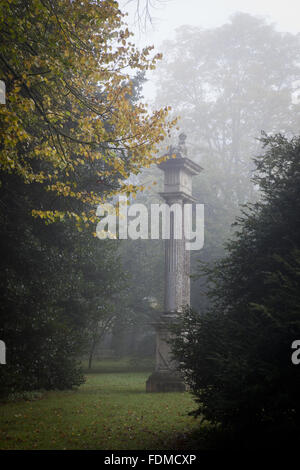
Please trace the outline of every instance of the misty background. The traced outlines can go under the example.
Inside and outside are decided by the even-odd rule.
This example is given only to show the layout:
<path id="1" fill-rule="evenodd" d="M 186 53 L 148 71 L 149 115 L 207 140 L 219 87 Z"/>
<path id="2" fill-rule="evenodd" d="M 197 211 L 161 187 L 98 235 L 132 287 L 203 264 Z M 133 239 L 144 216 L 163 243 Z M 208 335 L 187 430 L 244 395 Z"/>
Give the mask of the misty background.
<path id="1" fill-rule="evenodd" d="M 129 24 L 135 32 L 135 40 L 140 46 L 154 44 L 156 50 L 164 54 L 156 70 L 141 79 L 141 94 L 156 107 L 172 105 L 172 117 L 179 116 L 178 130 L 167 143 L 176 144 L 179 132 L 186 133 L 189 157 L 205 168 L 199 176 L 193 178 L 193 193 L 198 202 L 205 205 L 205 246 L 200 252 L 191 252 L 191 305 L 199 313 L 210 305 L 206 294 L 208 285 L 206 277 L 200 269 L 203 264 L 211 264 L 223 255 L 226 242 L 234 233 L 233 223 L 246 203 L 255 202 L 260 196 L 252 180 L 254 166 L 253 159 L 262 152 L 261 133 L 274 134 L 281 132 L 289 138 L 299 132 L 300 117 L 299 96 L 299 36 L 296 13 L 300 9 L 293 0 L 282 6 L 270 1 L 254 2 L 216 1 L 208 2 L 171 0 L 151 3 L 148 18 L 144 9 L 146 3 L 141 1 L 139 15 L 135 4 L 124 2 L 129 12 Z M 123 266 L 130 281 L 128 291 L 128 316 L 121 316 L 99 347 L 100 356 L 106 351 L 119 355 L 154 356 L 155 336 L 151 323 L 163 308 L 163 283 L 164 261 L 163 243 L 159 241 L 127 241 L 120 242 L 120 253 Z M 152 166 L 134 180 L 146 186 L 146 191 L 137 195 L 137 202 L 148 204 L 161 201 L 158 194 L 162 189 L 162 173 Z M 166 153 L 165 142 L 160 154 Z M 150 186 L 153 180 L 157 182 L 157 186 Z"/>
<path id="2" fill-rule="evenodd" d="M 154 44 L 154 53 L 163 53 L 155 69 L 146 73 L 140 69 L 133 78 L 133 94 L 128 99 L 133 107 L 143 101 L 152 110 L 171 105 L 170 120 L 178 118 L 177 128 L 161 145 L 158 155 L 165 155 L 169 145 L 176 145 L 181 131 L 187 135 L 188 156 L 203 168 L 201 174 L 193 178 L 193 193 L 198 203 L 205 205 L 205 234 L 204 249 L 191 253 L 191 304 L 197 312 L 205 311 L 209 305 L 207 279 L 202 270 L 203 265 L 211 265 L 223 256 L 226 242 L 234 235 L 233 223 L 241 211 L 242 205 L 259 200 L 260 194 L 252 179 L 255 166 L 252 159 L 262 153 L 261 135 L 281 132 L 288 138 L 299 133 L 300 112 L 299 95 L 300 75 L 298 17 L 299 8 L 294 0 L 288 0 L 283 5 L 268 1 L 217 1 L 206 2 L 191 0 L 121 0 L 119 9 L 129 11 L 125 21 L 134 34 L 132 40 L 140 48 Z M 24 311 L 39 318 L 35 301 L 41 302 L 47 325 L 49 309 L 65 321 L 71 318 L 75 325 L 76 334 L 68 346 L 65 342 L 59 318 L 56 325 L 51 316 L 51 331 L 59 330 L 61 344 L 66 347 L 65 358 L 75 342 L 89 344 L 87 353 L 90 367 L 94 358 L 132 356 L 139 364 L 142 356 L 154 362 L 155 334 L 152 324 L 163 309 L 164 248 L 161 240 L 108 240 L 101 242 L 89 233 L 75 233 L 72 224 L 44 226 L 44 221 L 32 220 L 31 211 L 34 206 L 52 207 L 54 201 L 39 193 L 40 187 L 32 185 L 29 197 L 16 178 L 6 176 L 6 184 L 1 189 L 4 203 L 10 208 L 10 218 L 3 230 L 3 298 L 7 298 L 7 309 L 15 312 L 15 320 L 11 323 L 12 341 L 15 341 L 16 325 L 23 314 L 26 328 L 33 324 Z M 132 185 L 143 185 L 145 190 L 138 193 L 135 201 L 147 204 L 162 202 L 159 193 L 163 188 L 163 173 L 154 165 L 130 177 Z M 86 167 L 80 182 L 100 194 L 109 188 L 118 190 L 118 176 L 99 180 L 92 165 Z M 28 273 L 20 268 L 19 281 L 15 281 L 15 267 L 28 266 Z M 22 247 L 16 260 L 11 255 L 22 239 Z M 39 344 L 40 332 L 36 331 L 36 337 L 29 335 L 33 344 Z M 43 354 L 49 355 L 49 345 L 42 346 Z M 34 348 L 28 343 L 29 357 Z M 14 226 L 17 216 L 19 232 Z M 39 282 L 43 275 L 48 282 Z M 82 330 L 88 339 L 83 340 Z"/>

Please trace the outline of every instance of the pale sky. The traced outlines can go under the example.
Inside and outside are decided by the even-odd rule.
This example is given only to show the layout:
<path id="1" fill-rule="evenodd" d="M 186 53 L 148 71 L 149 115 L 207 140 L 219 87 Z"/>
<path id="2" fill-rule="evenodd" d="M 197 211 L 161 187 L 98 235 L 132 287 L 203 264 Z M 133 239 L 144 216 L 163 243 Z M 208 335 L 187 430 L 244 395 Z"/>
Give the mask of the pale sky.
<path id="1" fill-rule="evenodd" d="M 164 40 L 173 35 L 175 29 L 181 25 L 188 24 L 201 26 L 205 28 L 216 27 L 225 23 L 232 14 L 238 11 L 266 17 L 272 22 L 277 23 L 277 30 L 295 33 L 300 31 L 300 0 L 188 0 L 150 0 L 154 6 L 151 11 L 155 20 L 155 27 L 148 26 L 147 32 L 143 34 L 137 34 L 137 40 L 140 35 L 142 41 L 154 43 L 157 47 Z M 130 14 L 128 21 L 131 28 L 137 30 L 134 26 L 133 11 L 138 0 L 132 0 L 129 10 Z M 125 5 L 129 0 L 120 0 L 120 6 Z M 147 0 L 140 0 L 141 3 Z"/>
<path id="2" fill-rule="evenodd" d="M 276 30 L 294 33 L 300 33 L 300 0 L 189 0 L 150 0 L 154 6 L 151 11 L 154 19 L 154 26 L 148 25 L 146 31 L 140 31 L 134 20 L 134 13 L 136 6 L 138 0 L 132 0 L 126 8 L 129 13 L 127 20 L 130 30 L 135 33 L 135 42 L 137 46 L 154 45 L 157 52 L 159 52 L 161 43 L 166 39 L 170 39 L 174 36 L 174 32 L 177 27 L 188 24 L 200 26 L 204 28 L 212 28 L 220 26 L 228 21 L 229 17 L 237 11 L 265 17 L 271 22 L 276 24 Z M 151 99 L 154 97 L 154 85 L 152 75 L 147 76 L 149 80 L 144 89 L 144 94 L 146 98 Z M 129 0 L 120 0 L 119 3 L 123 11 L 122 6 L 126 5 Z M 140 0 L 141 3 L 147 0 Z"/>

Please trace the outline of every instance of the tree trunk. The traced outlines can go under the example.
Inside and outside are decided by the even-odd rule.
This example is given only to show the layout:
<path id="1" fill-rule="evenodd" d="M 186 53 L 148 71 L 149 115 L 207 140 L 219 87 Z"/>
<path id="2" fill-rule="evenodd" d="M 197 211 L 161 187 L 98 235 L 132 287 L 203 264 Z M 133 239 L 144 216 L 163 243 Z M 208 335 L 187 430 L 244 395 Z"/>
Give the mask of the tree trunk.
<path id="1" fill-rule="evenodd" d="M 92 367 L 92 363 L 95 349 L 96 343 L 96 341 L 94 340 L 90 351 L 89 358 L 88 366 L 88 370 L 91 370 Z"/>

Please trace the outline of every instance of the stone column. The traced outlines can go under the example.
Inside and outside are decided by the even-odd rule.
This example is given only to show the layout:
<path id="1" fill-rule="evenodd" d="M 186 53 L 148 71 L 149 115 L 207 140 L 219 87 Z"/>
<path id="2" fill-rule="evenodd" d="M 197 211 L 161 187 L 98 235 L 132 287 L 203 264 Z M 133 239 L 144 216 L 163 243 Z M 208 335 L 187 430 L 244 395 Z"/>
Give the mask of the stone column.
<path id="1" fill-rule="evenodd" d="M 165 241 L 164 311 L 160 316 L 159 321 L 154 324 L 156 331 L 156 365 L 154 373 L 149 377 L 146 383 L 146 391 L 153 392 L 185 391 L 185 386 L 180 375 L 176 370 L 176 365 L 172 360 L 168 340 L 170 336 L 169 329 L 171 324 L 175 322 L 184 307 L 190 304 L 190 252 L 185 249 L 185 241 L 183 232 L 181 239 L 175 239 L 175 218 L 174 213 L 170 212 L 170 239 Z M 176 158 L 170 158 L 159 165 L 165 174 L 164 185 L 164 191 L 161 195 L 168 205 L 178 204 L 181 209 L 182 222 L 184 215 L 183 204 L 195 202 L 192 196 L 192 176 L 199 173 L 202 168 L 186 157 L 185 136 L 181 134 L 178 147 L 170 149 L 170 156 L 176 153 Z"/>

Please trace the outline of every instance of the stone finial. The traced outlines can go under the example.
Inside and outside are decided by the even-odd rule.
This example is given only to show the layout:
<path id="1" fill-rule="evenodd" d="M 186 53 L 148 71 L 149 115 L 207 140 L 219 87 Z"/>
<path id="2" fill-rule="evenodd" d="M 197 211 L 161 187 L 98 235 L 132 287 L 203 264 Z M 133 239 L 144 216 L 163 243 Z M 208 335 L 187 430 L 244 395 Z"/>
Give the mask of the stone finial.
<path id="1" fill-rule="evenodd" d="M 187 137 L 186 134 L 182 133 L 179 136 L 178 143 L 178 147 L 180 156 L 187 156 L 187 148 L 185 142 Z"/>
<path id="2" fill-rule="evenodd" d="M 185 133 L 181 133 L 179 136 L 179 146 L 185 145 L 185 142 L 187 137 Z"/>
<path id="3" fill-rule="evenodd" d="M 169 152 L 168 153 L 169 155 L 176 154 L 176 157 L 179 158 L 183 158 L 187 156 L 187 148 L 185 142 L 187 137 L 185 133 L 181 133 L 178 138 L 178 142 L 177 146 L 170 146 Z"/>

